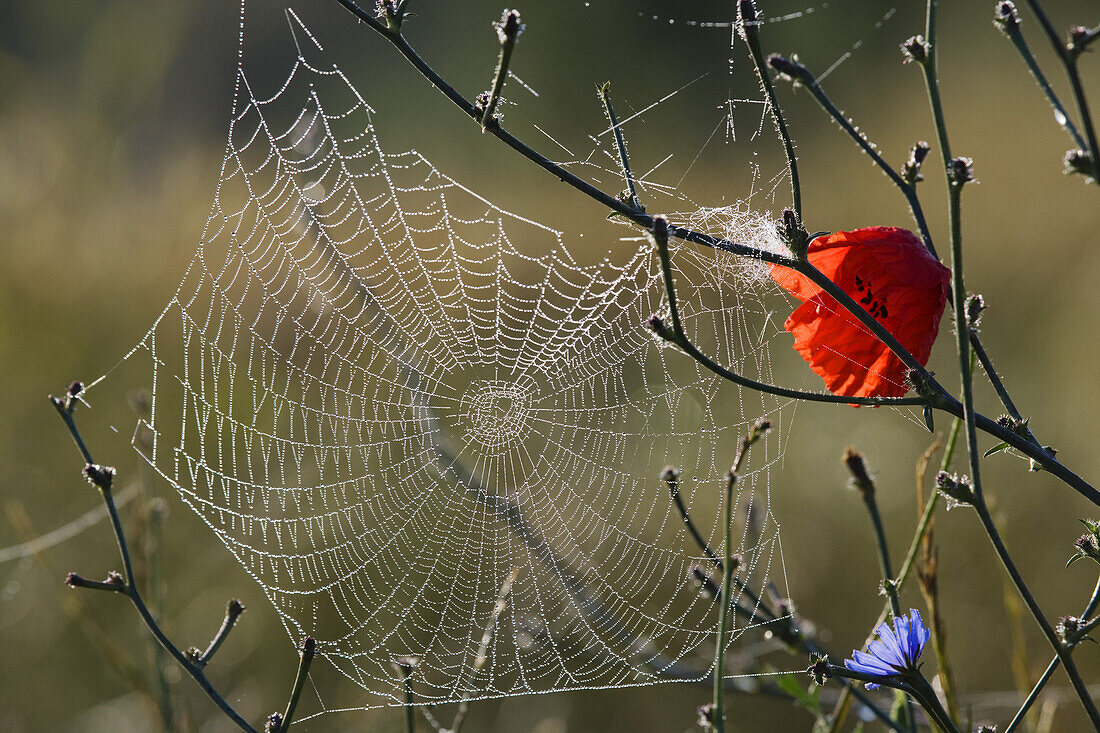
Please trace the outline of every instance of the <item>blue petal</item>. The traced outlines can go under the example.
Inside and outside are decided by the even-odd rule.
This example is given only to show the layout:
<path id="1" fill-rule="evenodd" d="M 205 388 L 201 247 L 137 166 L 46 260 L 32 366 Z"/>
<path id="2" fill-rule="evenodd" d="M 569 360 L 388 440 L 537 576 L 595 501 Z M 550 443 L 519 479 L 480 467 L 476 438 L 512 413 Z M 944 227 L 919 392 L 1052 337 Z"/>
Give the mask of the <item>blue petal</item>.
<path id="1" fill-rule="evenodd" d="M 914 665 L 922 652 L 924 647 L 930 638 L 930 630 L 925 626 L 917 609 L 912 609 L 911 614 L 910 648 L 911 660 Z"/>
<path id="2" fill-rule="evenodd" d="M 852 670 L 877 675 L 891 675 L 896 673 L 896 670 L 872 654 L 868 654 L 858 650 L 853 650 L 853 660 L 845 660 L 845 666 Z"/>

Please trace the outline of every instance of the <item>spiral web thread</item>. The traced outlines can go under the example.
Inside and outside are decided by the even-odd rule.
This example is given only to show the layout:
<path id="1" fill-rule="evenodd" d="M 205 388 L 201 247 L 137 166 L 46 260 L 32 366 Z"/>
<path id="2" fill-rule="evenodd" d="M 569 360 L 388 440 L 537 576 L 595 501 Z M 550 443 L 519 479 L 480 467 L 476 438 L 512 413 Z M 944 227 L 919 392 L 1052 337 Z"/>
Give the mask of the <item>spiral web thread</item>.
<path id="1" fill-rule="evenodd" d="M 386 153 L 376 135 L 370 107 L 291 12 L 298 57 L 274 95 L 257 94 L 241 62 L 224 164 L 204 236 L 175 295 L 128 359 L 150 365 L 152 416 L 138 426 L 133 443 L 262 586 L 292 639 L 316 636 L 320 655 L 364 691 L 356 707 L 404 704 L 403 656 L 417 659 L 410 680 L 414 702 L 425 704 L 538 692 L 705 679 L 711 669 L 718 612 L 693 579 L 693 568 L 714 572 L 687 533 L 658 475 L 666 463 L 684 467 L 680 492 L 712 547 L 721 547 L 719 500 L 737 439 L 763 414 L 780 423 L 782 403 L 721 381 L 641 328 L 645 318 L 666 308 L 655 250 L 643 237 L 623 236 L 600 261 L 582 263 L 560 231 L 506 212 L 440 172 L 418 152 Z M 743 374 L 770 379 L 769 342 L 778 329 L 763 300 L 773 289 L 759 264 L 683 245 L 673 250 L 686 330 L 701 348 Z M 778 524 L 770 511 L 768 470 L 780 457 L 779 429 L 754 449 L 749 472 L 737 486 L 739 578 L 786 597 Z M 678 218 L 725 235 L 747 234 L 758 246 L 781 247 L 769 219 L 738 205 Z M 765 621 L 737 619 L 734 638 Z M 333 710 L 316 690 L 322 713 Z"/>

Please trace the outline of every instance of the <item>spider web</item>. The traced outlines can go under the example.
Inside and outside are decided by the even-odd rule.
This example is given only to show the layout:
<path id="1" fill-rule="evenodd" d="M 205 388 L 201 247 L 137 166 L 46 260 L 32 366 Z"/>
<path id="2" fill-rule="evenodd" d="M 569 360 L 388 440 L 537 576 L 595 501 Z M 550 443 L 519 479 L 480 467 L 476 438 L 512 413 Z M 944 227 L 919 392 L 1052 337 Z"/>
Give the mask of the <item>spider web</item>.
<path id="1" fill-rule="evenodd" d="M 395 663 L 414 657 L 409 684 L 418 705 L 541 692 L 705 679 L 711 671 L 718 605 L 699 592 L 694 571 L 712 572 L 657 476 L 667 463 L 683 467 L 681 494 L 711 546 L 720 547 L 719 500 L 736 441 L 763 414 L 780 424 L 785 402 L 723 382 L 656 339 L 640 324 L 667 308 L 654 248 L 630 231 L 596 260 L 559 230 L 508 212 L 443 173 L 417 151 L 387 152 L 375 131 L 374 111 L 291 11 L 288 15 L 298 54 L 273 94 L 255 88 L 241 56 L 223 166 L 204 235 L 177 292 L 128 359 L 149 365 L 152 415 L 138 426 L 134 444 L 261 586 L 293 640 L 315 636 L 319 655 L 364 691 L 356 708 L 405 704 L 405 674 Z M 761 264 L 692 246 L 673 246 L 685 328 L 698 346 L 737 372 L 772 382 L 771 339 L 780 331 L 767 302 L 776 291 Z M 735 499 L 746 515 L 738 526 L 739 577 L 749 585 L 787 596 L 778 523 L 771 512 L 768 471 L 781 457 L 781 429 L 758 444 Z M 692 207 L 675 221 L 774 250 L 781 247 L 772 219 L 743 203 L 719 208 Z M 737 619 L 734 638 L 766 621 Z M 644 180 L 649 196 L 663 189 Z"/>

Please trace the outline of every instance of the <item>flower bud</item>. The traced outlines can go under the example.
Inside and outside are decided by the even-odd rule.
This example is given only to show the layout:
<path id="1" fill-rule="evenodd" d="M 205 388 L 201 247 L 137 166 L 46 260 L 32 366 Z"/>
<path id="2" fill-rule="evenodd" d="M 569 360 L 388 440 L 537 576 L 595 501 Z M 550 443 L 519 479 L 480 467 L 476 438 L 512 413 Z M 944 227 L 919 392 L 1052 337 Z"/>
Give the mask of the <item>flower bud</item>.
<path id="1" fill-rule="evenodd" d="M 868 472 L 862 455 L 852 447 L 848 446 L 843 455 L 842 460 L 851 475 L 850 486 L 859 491 L 865 500 L 873 498 L 875 491 L 874 484 Z"/>
<path id="2" fill-rule="evenodd" d="M 113 482 L 116 471 L 113 467 L 94 464 L 87 464 L 83 470 L 84 477 L 91 483 L 104 491 L 109 491 L 112 487 Z"/>
<path id="3" fill-rule="evenodd" d="M 713 703 L 708 703 L 697 707 L 697 724 L 704 730 L 713 730 L 715 727 L 715 709 Z"/>
<path id="4" fill-rule="evenodd" d="M 903 63 L 907 63 L 914 62 L 923 63 L 927 60 L 928 54 L 928 45 L 922 35 L 915 35 L 903 42 L 900 46 L 903 57 Z"/>
<path id="5" fill-rule="evenodd" d="M 1020 22 L 1018 12 L 1013 2 L 1009 0 L 1005 0 L 996 4 L 994 15 L 994 25 L 1007 35 L 1009 35 L 1018 30 Z"/>
<path id="6" fill-rule="evenodd" d="M 941 471 L 936 478 L 936 487 L 942 494 L 960 505 L 972 505 L 974 500 L 973 489 L 968 477 Z"/>
<path id="7" fill-rule="evenodd" d="M 1071 149 L 1066 152 L 1064 159 L 1064 174 L 1069 175 L 1081 174 L 1084 175 L 1091 175 L 1093 166 L 1091 158 L 1085 151 L 1078 149 Z"/>
<path id="8" fill-rule="evenodd" d="M 502 14 L 501 20 L 493 23 L 493 26 L 498 34 L 498 38 L 502 44 L 508 42 L 514 42 L 519 35 L 523 32 L 525 26 L 521 21 L 519 10 L 509 9 L 505 9 Z"/>
<path id="9" fill-rule="evenodd" d="M 811 655 L 811 664 L 807 671 L 818 686 L 823 686 L 825 682 L 831 675 L 827 657 L 822 655 Z"/>
<path id="10" fill-rule="evenodd" d="M 767 57 L 767 64 L 778 73 L 779 77 L 787 81 L 798 81 L 802 75 L 804 69 L 801 65 L 778 54 L 772 54 Z"/>
<path id="11" fill-rule="evenodd" d="M 948 168 L 949 175 L 953 184 L 959 186 L 976 180 L 974 175 L 973 164 L 973 159 L 965 156 L 958 156 L 949 161 Z"/>
<path id="12" fill-rule="evenodd" d="M 972 294 L 967 299 L 965 306 L 965 311 L 967 323 L 971 330 L 976 330 L 980 324 L 980 319 L 983 312 L 986 307 L 982 294 Z"/>
<path id="13" fill-rule="evenodd" d="M 924 179 L 920 171 L 923 163 L 930 151 L 930 147 L 928 143 L 924 141 L 918 141 L 911 149 L 908 158 L 902 167 L 901 172 L 902 178 L 906 180 L 910 185 L 914 185 Z"/>
<path id="14" fill-rule="evenodd" d="M 1066 616 L 1060 617 L 1059 622 L 1056 630 L 1058 634 L 1064 641 L 1068 642 L 1072 641 L 1074 636 L 1079 632 L 1082 625 L 1081 620 L 1074 616 Z"/>

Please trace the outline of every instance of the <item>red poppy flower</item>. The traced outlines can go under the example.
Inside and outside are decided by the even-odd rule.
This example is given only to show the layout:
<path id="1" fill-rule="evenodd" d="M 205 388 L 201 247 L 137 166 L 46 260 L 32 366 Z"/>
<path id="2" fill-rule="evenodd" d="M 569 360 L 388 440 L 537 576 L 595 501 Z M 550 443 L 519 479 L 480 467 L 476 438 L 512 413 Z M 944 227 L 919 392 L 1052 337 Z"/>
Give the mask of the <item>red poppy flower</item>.
<path id="1" fill-rule="evenodd" d="M 890 227 L 872 227 L 818 237 L 808 247 L 808 260 L 877 319 L 923 366 L 927 363 L 948 295 L 950 271 L 928 252 L 918 237 L 906 229 Z M 907 367 L 868 329 L 807 278 L 789 268 L 771 266 L 772 278 L 782 287 L 803 302 L 787 319 L 784 328 L 795 336 L 794 347 L 834 394 L 853 397 L 902 396 L 910 389 L 906 382 Z"/>

